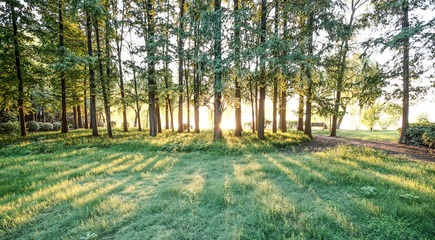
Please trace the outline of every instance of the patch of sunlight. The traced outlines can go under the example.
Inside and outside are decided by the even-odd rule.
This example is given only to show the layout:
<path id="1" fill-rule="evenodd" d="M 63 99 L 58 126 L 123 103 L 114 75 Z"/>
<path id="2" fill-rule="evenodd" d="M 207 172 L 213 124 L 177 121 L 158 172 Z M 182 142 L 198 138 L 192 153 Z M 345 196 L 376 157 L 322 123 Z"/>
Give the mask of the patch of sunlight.
<path id="1" fill-rule="evenodd" d="M 95 168 L 88 172 L 87 172 L 86 176 L 102 174 L 103 173 L 111 174 L 113 172 L 111 172 L 113 168 L 121 164 L 129 159 L 129 155 L 121 156 L 120 155 L 122 154 L 112 154 L 111 153 L 110 158 L 103 158 L 102 160 L 103 164 Z M 115 159 L 117 160 L 112 160 Z"/>
<path id="2" fill-rule="evenodd" d="M 28 221 L 43 210 L 53 206 L 63 201 L 67 201 L 83 193 L 96 186 L 96 183 L 89 183 L 81 185 L 75 183 L 71 180 L 67 180 L 43 189 L 41 189 L 29 196 L 24 196 L 19 198 L 15 201 L 4 205 L 0 205 L 0 214 L 2 217 L 1 224 L 4 229 L 22 224 Z"/>
<path id="3" fill-rule="evenodd" d="M 76 173 L 82 175 L 83 175 L 87 172 L 88 172 L 87 170 L 91 169 L 99 164 L 99 162 L 91 162 L 93 163 L 84 164 L 77 168 L 72 168 L 66 171 L 60 172 L 58 173 L 53 175 L 49 175 L 47 178 L 47 180 L 55 180 L 60 179 L 63 177 L 75 174 Z"/>
<path id="4" fill-rule="evenodd" d="M 324 201 L 319 197 L 316 197 L 316 202 L 321 206 L 325 213 L 333 219 L 341 226 L 341 228 L 351 232 L 355 232 L 357 230 L 356 229 L 353 223 L 346 215 L 339 211 L 337 207 L 331 204 Z"/>
<path id="5" fill-rule="evenodd" d="M 181 194 L 192 200 L 200 196 L 204 189 L 205 180 L 203 176 L 197 171 L 191 176 L 189 176 L 188 181 L 183 187 L 181 191 Z"/>
<path id="6" fill-rule="evenodd" d="M 314 153 L 314 155 L 334 161 L 356 168 L 358 168 L 360 167 L 358 162 L 347 160 L 342 159 L 342 157 L 338 154 L 334 153 L 337 151 L 335 150 L 329 150 L 325 151 L 319 152 Z"/>
<path id="7" fill-rule="evenodd" d="M 161 172 L 166 170 L 170 170 L 172 167 L 176 162 L 175 158 L 167 157 L 163 159 L 158 161 L 152 166 L 151 171 L 156 172 Z"/>
<path id="8" fill-rule="evenodd" d="M 374 205 L 370 200 L 369 202 L 366 198 L 360 199 L 355 199 L 357 198 L 353 199 L 352 199 L 355 203 L 368 211 L 373 214 L 378 215 L 380 214 L 381 210 L 378 206 Z"/>
<path id="9" fill-rule="evenodd" d="M 295 173 L 279 162 L 277 161 L 269 155 L 265 154 L 264 155 L 264 156 L 267 160 L 273 164 L 288 176 L 288 178 L 294 182 L 299 188 L 303 188 L 305 186 Z"/>
<path id="10" fill-rule="evenodd" d="M 137 165 L 131 170 L 131 173 L 139 172 L 143 170 L 145 168 L 151 163 L 156 160 L 159 156 L 160 155 L 156 155 L 152 157 L 151 157 L 144 162 Z M 143 160 L 143 157 L 142 158 Z"/>
<path id="11" fill-rule="evenodd" d="M 111 184 L 107 184 L 106 186 L 98 188 L 97 189 L 87 193 L 87 194 L 74 199 L 72 203 L 72 207 L 79 208 L 86 204 L 87 204 L 106 195 L 123 185 L 127 182 L 127 179 L 123 179 L 122 181 L 115 181 L 117 182 Z M 97 181 L 93 181 L 97 184 L 100 185 L 101 183 Z"/>
<path id="12" fill-rule="evenodd" d="M 256 162 L 251 162 L 246 165 L 234 165 L 234 174 L 236 179 L 240 182 L 247 185 L 251 185 L 253 187 L 254 193 L 261 204 L 266 215 L 272 218 L 277 217 L 288 217 L 295 212 L 295 208 L 293 204 L 289 202 L 289 201 L 271 181 L 264 179 L 266 174 L 262 170 L 261 165 Z"/>
<path id="13" fill-rule="evenodd" d="M 265 182 L 260 182 L 257 188 L 258 190 L 258 196 L 266 214 L 271 217 L 280 217 L 278 216 L 287 217 L 294 216 L 296 211 L 295 206 L 291 203 L 289 201 L 280 191 L 275 185 L 269 181 L 263 181 Z"/>
<path id="14" fill-rule="evenodd" d="M 136 164 L 144 159 L 142 155 L 140 154 L 129 154 L 124 156 L 125 158 L 129 158 L 127 159 L 130 160 L 123 164 L 119 164 L 119 165 L 112 168 L 107 172 L 110 174 L 120 172 L 127 170 Z"/>
<path id="15" fill-rule="evenodd" d="M 371 173 L 375 176 L 388 182 L 395 184 L 399 186 L 405 187 L 411 190 L 423 192 L 423 193 L 434 194 L 435 192 L 434 186 L 429 186 L 424 183 L 409 179 L 406 178 L 402 176 L 393 175 L 389 174 L 384 174 L 374 171 L 370 170 L 366 170 Z"/>
<path id="16" fill-rule="evenodd" d="M 237 164 L 233 165 L 234 169 L 234 174 L 237 180 L 241 183 L 245 185 L 254 185 L 258 182 L 257 181 L 264 177 L 265 175 L 266 174 L 261 171 L 261 165 L 255 162 L 250 162 L 249 164 L 245 165 L 241 165 Z"/>
<path id="17" fill-rule="evenodd" d="M 73 232 L 81 233 L 90 231 L 101 232 L 109 231 L 115 227 L 120 225 L 128 219 L 134 216 L 137 212 L 138 206 L 138 202 L 133 199 L 124 198 L 119 196 L 111 196 L 101 202 L 95 207 L 90 209 L 89 218 L 81 222 L 81 224 L 78 228 L 73 230 Z M 101 238 L 103 236 L 96 236 Z"/>
<path id="18" fill-rule="evenodd" d="M 308 167 L 300 161 L 298 161 L 293 159 L 289 156 L 280 155 L 283 159 L 284 160 L 289 162 L 293 164 L 310 173 L 319 179 L 327 183 L 332 183 L 331 181 L 326 178 L 323 174 L 309 167 Z"/>
<path id="19" fill-rule="evenodd" d="M 417 176 L 421 176 L 424 171 L 420 167 L 405 165 L 397 165 L 394 163 L 386 161 L 384 161 L 380 158 L 375 156 L 362 156 L 357 159 L 358 160 L 364 162 L 365 162 L 374 166 L 382 167 L 388 170 L 392 171 L 405 173 L 410 174 Z"/>

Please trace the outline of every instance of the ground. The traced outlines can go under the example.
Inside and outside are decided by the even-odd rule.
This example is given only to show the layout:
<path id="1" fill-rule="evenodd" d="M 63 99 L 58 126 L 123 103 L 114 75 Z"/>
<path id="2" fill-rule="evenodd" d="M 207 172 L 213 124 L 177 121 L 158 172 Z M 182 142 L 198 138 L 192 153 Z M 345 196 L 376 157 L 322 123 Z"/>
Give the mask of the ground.
<path id="1" fill-rule="evenodd" d="M 242 138 L 233 137 L 231 132 L 225 132 L 223 141 L 213 142 L 212 131 L 196 134 L 164 132 L 156 137 L 149 137 L 146 132 L 133 131 L 126 133 L 116 128 L 113 139 L 103 136 L 93 138 L 88 130 L 72 131 L 68 134 L 52 133 L 33 133 L 26 138 L 0 135 L 0 239 L 221 239 L 432 239 L 435 234 L 435 162 L 417 160 L 364 146 L 370 142 L 378 147 L 389 142 L 372 142 L 376 139 L 385 139 L 391 142 L 398 136 L 396 132 L 339 132 L 342 137 L 357 136 L 361 141 L 317 136 L 312 143 L 302 143 L 308 140 L 302 133 L 294 131 L 275 134 L 266 131 L 266 140 L 259 140 L 255 134 L 246 132 Z"/>
<path id="2" fill-rule="evenodd" d="M 435 149 L 431 149 L 426 147 L 406 145 L 395 142 L 387 141 L 361 140 L 352 139 L 348 139 L 340 137 L 332 137 L 321 135 L 317 135 L 311 142 L 305 143 L 301 145 L 310 151 L 315 151 L 322 150 L 326 148 L 331 148 L 335 147 L 339 145 L 348 145 L 363 146 L 378 150 L 384 151 L 390 154 L 395 156 L 404 157 L 410 159 L 414 159 L 426 161 L 435 162 Z"/>

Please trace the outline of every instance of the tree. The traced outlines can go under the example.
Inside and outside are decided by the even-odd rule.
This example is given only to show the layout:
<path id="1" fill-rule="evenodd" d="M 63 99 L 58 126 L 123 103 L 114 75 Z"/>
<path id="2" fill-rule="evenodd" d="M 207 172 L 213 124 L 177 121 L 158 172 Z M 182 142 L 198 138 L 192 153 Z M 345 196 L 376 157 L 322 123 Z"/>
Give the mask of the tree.
<path id="1" fill-rule="evenodd" d="M 184 131 L 183 126 L 183 93 L 184 89 L 183 84 L 183 57 L 184 59 L 183 52 L 184 44 L 183 40 L 184 36 L 184 14 L 185 0 L 180 0 L 179 27 L 178 32 L 179 30 L 178 37 L 178 52 L 179 56 L 178 69 L 179 93 L 178 117 L 178 132 L 180 133 Z"/>
<path id="2" fill-rule="evenodd" d="M 214 15 L 215 19 L 214 26 L 214 63 L 213 61 L 214 69 L 214 87 L 213 85 L 214 93 L 214 140 L 216 141 L 222 139 L 222 131 L 220 127 L 223 109 L 222 102 L 222 93 L 223 89 L 222 78 L 222 65 L 221 60 L 222 62 L 221 55 L 222 54 L 221 47 L 221 15 L 222 15 L 221 10 L 221 0 L 214 0 Z"/>
<path id="3" fill-rule="evenodd" d="M 154 57 L 155 53 L 154 39 L 155 29 L 154 16 L 155 18 L 154 4 L 154 0 L 147 0 L 147 7 L 146 11 L 147 17 L 147 31 L 148 35 L 147 40 L 147 55 L 148 71 L 147 75 L 148 81 L 148 94 L 149 110 L 150 136 L 157 136 L 156 109 L 156 90 L 157 86 L 154 74 L 155 72 L 155 61 Z"/>
<path id="4" fill-rule="evenodd" d="M 386 129 L 391 125 L 397 122 L 400 117 L 402 110 L 400 105 L 389 102 L 386 103 L 381 106 L 381 111 L 379 117 L 378 123 L 381 128 L 385 130 Z"/>
<path id="5" fill-rule="evenodd" d="M 416 78 L 420 75 L 416 65 L 425 58 L 423 49 L 426 47 L 425 43 L 429 42 L 433 38 L 433 34 L 428 34 L 427 29 L 431 29 L 435 24 L 435 17 L 426 21 L 419 18 L 413 13 L 418 10 L 425 10 L 434 5 L 432 0 L 418 0 L 414 1 L 404 0 L 395 0 L 391 1 L 378 0 L 372 1 L 373 11 L 366 15 L 367 23 L 390 28 L 388 32 L 379 37 L 370 39 L 366 43 L 369 47 L 382 46 L 381 52 L 388 49 L 402 54 L 393 54 L 392 62 L 392 67 L 385 73 L 385 77 L 390 78 L 396 78 L 401 75 L 401 88 L 399 91 L 402 101 L 402 129 L 398 143 L 407 143 L 408 139 L 405 133 L 409 127 L 409 110 L 411 85 L 410 82 L 411 77 Z M 410 51 L 417 48 L 420 51 Z"/>
<path id="6" fill-rule="evenodd" d="M 261 56 L 260 78 L 259 85 L 259 100 L 258 131 L 258 139 L 265 139 L 264 131 L 265 125 L 265 108 L 266 86 L 266 65 L 265 67 L 266 56 L 264 52 Z M 261 11 L 260 34 L 260 45 L 264 45 L 266 41 L 266 31 L 267 9 L 266 0 L 261 0 Z"/>
<path id="7" fill-rule="evenodd" d="M 362 123 L 365 125 L 372 131 L 374 126 L 379 120 L 381 110 L 381 106 L 378 104 L 373 104 L 373 105 L 366 108 L 363 113 L 362 119 Z"/>

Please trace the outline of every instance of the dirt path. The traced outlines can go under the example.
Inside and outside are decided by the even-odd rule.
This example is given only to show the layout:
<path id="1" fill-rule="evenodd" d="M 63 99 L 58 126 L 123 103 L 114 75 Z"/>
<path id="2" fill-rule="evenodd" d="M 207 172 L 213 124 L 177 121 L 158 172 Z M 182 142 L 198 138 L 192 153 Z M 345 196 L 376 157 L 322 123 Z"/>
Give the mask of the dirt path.
<path id="1" fill-rule="evenodd" d="M 432 149 L 424 147 L 413 146 L 384 141 L 359 140 L 343 139 L 345 138 L 324 136 L 319 135 L 314 137 L 314 138 L 311 142 L 303 144 L 302 147 L 304 147 L 310 151 L 316 151 L 337 146 L 338 145 L 354 145 L 363 146 L 387 152 L 392 155 L 414 159 L 432 162 L 435 162 L 435 149 Z"/>

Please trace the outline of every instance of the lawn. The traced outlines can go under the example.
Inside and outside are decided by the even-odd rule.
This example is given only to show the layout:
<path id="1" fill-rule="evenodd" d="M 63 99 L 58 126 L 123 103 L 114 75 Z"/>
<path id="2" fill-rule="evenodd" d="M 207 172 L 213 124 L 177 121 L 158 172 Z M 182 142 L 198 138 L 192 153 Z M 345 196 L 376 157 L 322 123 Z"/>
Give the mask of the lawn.
<path id="1" fill-rule="evenodd" d="M 393 142 L 397 142 L 399 138 L 400 134 L 399 135 L 398 131 L 392 130 L 375 130 L 371 131 L 367 130 L 360 130 L 356 131 L 352 130 L 337 130 L 337 136 L 340 137 L 348 139 L 363 140 L 385 141 Z M 313 135 L 322 135 L 329 136 L 330 133 L 329 130 L 315 130 L 314 132 L 313 130 Z"/>
<path id="2" fill-rule="evenodd" d="M 114 139 L 103 137 L 92 138 L 88 131 L 73 131 L 65 136 L 58 133 L 32 135 L 23 140 L 10 136 L 0 136 L 0 239 L 286 239 L 335 239 L 339 238 L 382 239 L 433 239 L 435 235 L 435 164 L 391 157 L 384 153 L 365 148 L 341 146 L 315 153 L 302 151 L 297 145 L 307 139 L 296 131 L 275 136 L 267 133 L 268 141 L 257 140 L 254 134 L 246 133 L 242 139 L 234 138 L 227 132 L 223 141 L 212 143 L 212 131 L 199 134 L 178 134 L 166 132 L 154 139 L 136 131 L 125 133 L 116 130 Z"/>

